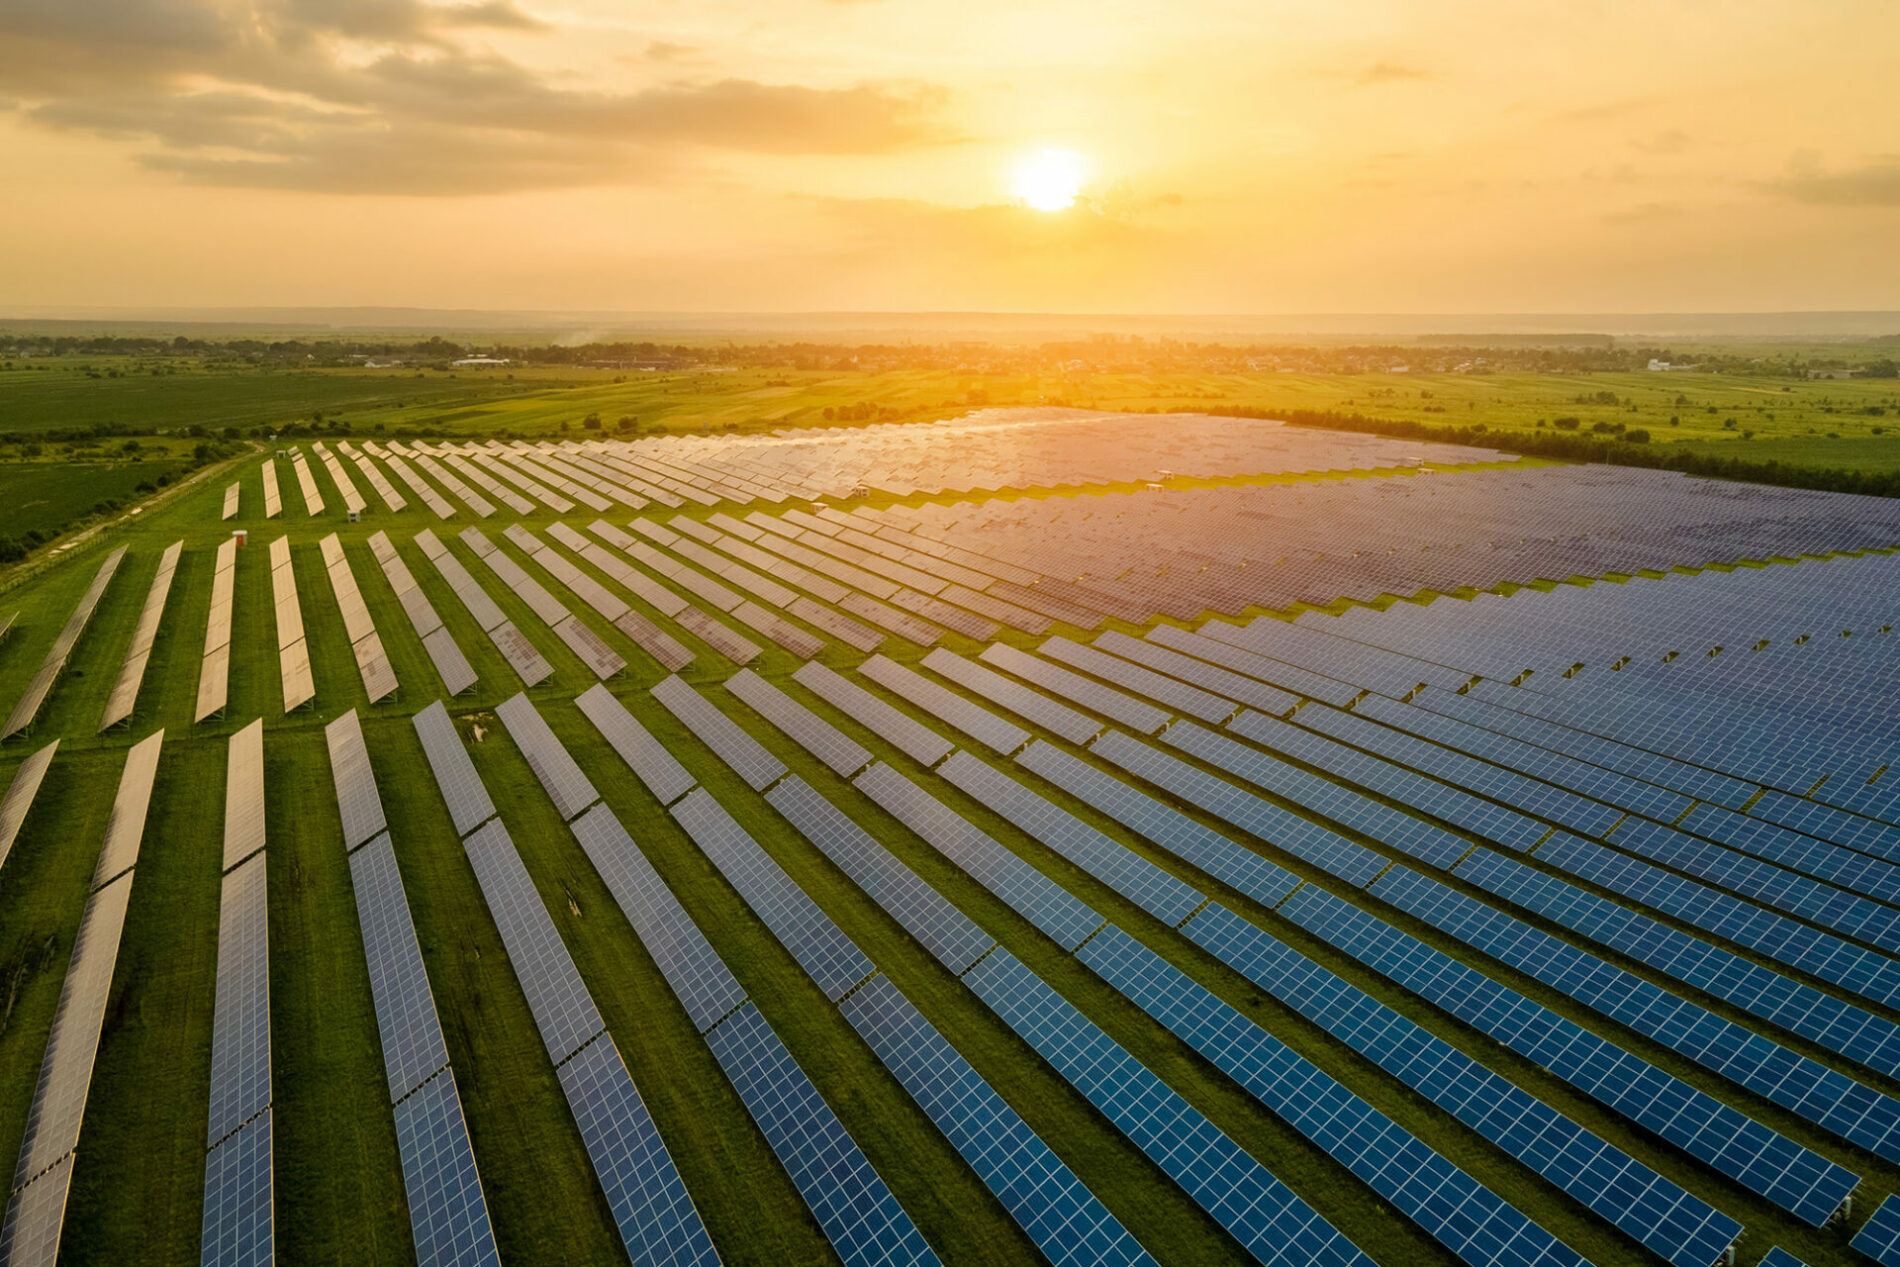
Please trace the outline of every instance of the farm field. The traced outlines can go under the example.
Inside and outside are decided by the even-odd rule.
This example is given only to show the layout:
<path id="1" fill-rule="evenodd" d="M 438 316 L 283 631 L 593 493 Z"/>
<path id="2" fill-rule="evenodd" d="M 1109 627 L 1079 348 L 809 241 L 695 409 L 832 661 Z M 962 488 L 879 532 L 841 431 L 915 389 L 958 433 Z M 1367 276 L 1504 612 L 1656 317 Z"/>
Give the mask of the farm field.
<path id="1" fill-rule="evenodd" d="M 500 1262 L 621 1263 L 651 1209 L 610 1196 L 602 1157 L 646 1141 L 649 1182 L 690 1198 L 659 1225 L 733 1263 L 909 1261 L 1476 1263 L 1507 1234 L 1532 1263 L 1758 1263 L 1773 1245 L 1816 1267 L 1865 1263 L 1852 1240 L 1900 1184 L 1900 820 L 1882 762 L 1900 508 L 1883 500 L 1511 460 L 1509 454 L 1192 415 L 1098 423 L 1057 410 L 1022 428 L 838 429 L 827 444 L 725 446 L 723 424 L 595 446 L 573 411 L 739 420 L 747 433 L 863 398 L 950 412 L 962 379 L 881 373 L 876 387 L 827 375 L 776 388 L 729 375 L 592 383 L 405 404 L 404 424 L 437 415 L 448 443 L 369 446 L 386 405 L 349 403 L 350 445 L 294 439 L 324 508 L 309 515 L 292 461 L 249 454 L 148 514 L 116 522 L 1 599 L 0 710 L 15 709 L 101 568 L 125 550 L 62 671 L 25 730 L 0 742 L 0 792 L 57 738 L 16 839 L 0 838 L 0 1160 L 21 1154 L 80 919 L 95 891 L 129 893 L 74 1144 L 9 1192 L 69 1181 L 59 1261 L 189 1263 L 201 1254 L 209 1156 L 256 1138 L 263 1116 L 207 1142 L 222 1086 L 226 876 L 257 866 L 267 878 L 268 1232 L 283 1263 L 425 1261 L 384 989 L 359 906 L 381 830 L 359 828 L 329 727 L 355 715 Z M 652 1128 L 601 1146 L 572 1073 L 616 1051 Z M 130 871 L 94 872 L 130 752 L 164 734 Z M 261 717 L 262 854 L 231 857 L 224 799 L 238 737 Z M 99 727 L 171 544 L 183 543 L 128 722 Z M 200 721 L 201 670 L 228 583 L 229 698 Z M 1371 383 L 1267 382 L 1297 407 L 1366 410 Z M 1531 422 L 1567 388 L 1531 377 L 1488 389 Z M 678 767 L 609 743 L 600 719 L 623 708 Z M 280 650 L 306 652 L 315 700 L 287 712 Z M 448 695 L 425 607 L 475 675 Z M 525 689 L 497 620 L 516 629 L 551 672 Z M 1056 1176 L 1014 1175 L 981 1145 L 1003 1134 Z M 1164 398 L 1103 378 L 1092 403 L 1141 413 Z M 1811 736 L 1798 753 L 1750 739 L 1765 714 Z M 507 432 L 573 445 L 482 451 L 456 441 Z M 808 1164 L 819 1127 L 862 1166 Z M 1643 730 L 1642 697 L 1664 700 L 1683 726 Z M 1670 381 L 1724 410 L 1745 391 Z M 1093 1237 L 1051 1230 L 1066 1200 Z M 365 620 L 397 685 L 377 684 Z M 1646 389 L 1593 374 L 1573 391 Z M 284 509 L 264 515 L 266 463 Z M 338 549 L 362 610 L 339 594 Z"/>

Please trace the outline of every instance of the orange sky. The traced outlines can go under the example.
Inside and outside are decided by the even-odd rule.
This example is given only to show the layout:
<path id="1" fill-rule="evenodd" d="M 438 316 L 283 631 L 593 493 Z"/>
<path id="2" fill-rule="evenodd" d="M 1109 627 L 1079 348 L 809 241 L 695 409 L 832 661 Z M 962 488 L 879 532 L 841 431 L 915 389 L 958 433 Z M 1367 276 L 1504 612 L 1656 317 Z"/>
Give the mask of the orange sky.
<path id="1" fill-rule="evenodd" d="M 0 0 L 0 310 L 56 305 L 402 305 L 621 310 L 1545 311 L 1900 308 L 1899 6 L 1887 0 L 1406 0 L 770 0 L 512 0 L 434 5 L 418 0 Z M 1076 203 L 1053 213 L 1021 204 L 1012 174 L 1043 148 L 1081 154 L 1089 176 Z"/>

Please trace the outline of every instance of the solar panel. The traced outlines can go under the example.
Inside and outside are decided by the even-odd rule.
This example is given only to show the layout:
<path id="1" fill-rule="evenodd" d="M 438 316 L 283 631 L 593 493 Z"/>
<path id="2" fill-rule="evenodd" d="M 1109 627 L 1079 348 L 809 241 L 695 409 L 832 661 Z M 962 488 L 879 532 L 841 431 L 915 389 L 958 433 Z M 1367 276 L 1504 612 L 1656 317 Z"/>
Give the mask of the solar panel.
<path id="1" fill-rule="evenodd" d="M 859 672 L 1001 755 L 1007 756 L 1029 741 L 1030 735 L 992 713 L 880 655 L 873 655 L 860 665 Z"/>
<path id="2" fill-rule="evenodd" d="M 554 633 L 600 678 L 604 680 L 623 670 L 627 663 L 601 637 L 571 614 L 554 625 Z"/>
<path id="3" fill-rule="evenodd" d="M 832 803 L 793 774 L 766 793 L 766 800 L 954 973 L 961 974 L 997 942 Z"/>
<path id="4" fill-rule="evenodd" d="M 1852 1240 L 1852 1248 L 1886 1267 L 1900 1264 L 1900 1201 L 1889 1195 Z"/>
<path id="5" fill-rule="evenodd" d="M 576 838 L 697 1028 L 704 1033 L 744 1001 L 747 994 L 608 807 L 602 803 L 571 824 Z"/>
<path id="6" fill-rule="evenodd" d="M 661 742 L 649 733 L 605 687 L 598 684 L 576 698 L 575 704 L 600 732 L 602 736 L 662 804 L 670 804 L 695 786 L 696 781 Z"/>
<path id="7" fill-rule="evenodd" d="M 463 844 L 552 1062 L 558 1065 L 604 1029 L 604 1024 L 505 827 L 497 819 L 469 837 Z"/>
<path id="8" fill-rule="evenodd" d="M 97 889 L 132 867 L 137 861 L 164 731 L 155 732 L 129 750 L 108 822 L 92 885 Z"/>
<path id="9" fill-rule="evenodd" d="M 672 1264 L 717 1263 L 720 1258 L 610 1035 L 603 1034 L 556 1070 L 627 1252 L 634 1263 Z"/>
<path id="10" fill-rule="evenodd" d="M 852 784 L 1065 948 L 1072 949 L 1102 926 L 1105 920 L 1086 904 L 943 804 L 940 800 L 882 762 L 875 763 L 855 778 Z"/>
<path id="11" fill-rule="evenodd" d="M 850 777 L 873 759 L 868 751 L 747 668 L 727 679 L 726 688 L 840 776 Z"/>
<path id="12" fill-rule="evenodd" d="M 265 846 L 263 731 L 261 718 L 232 736 L 228 744 L 223 867 L 227 871 Z"/>
<path id="13" fill-rule="evenodd" d="M 1371 1267 L 1372 1262 L 1279 1180 L 1006 950 L 1000 947 L 963 976 L 973 991 L 1262 1263 L 1283 1267 L 1331 1264 Z"/>
<path id="14" fill-rule="evenodd" d="M 995 643 L 981 653 L 981 659 L 1140 733 L 1152 734 L 1170 720 L 1169 714 L 1145 702 L 1035 657 L 1003 643 Z"/>
<path id="15" fill-rule="evenodd" d="M 744 780 L 754 791 L 761 791 L 787 772 L 784 764 L 693 688 L 676 676 L 669 676 L 648 692 Z"/>
<path id="16" fill-rule="evenodd" d="M 442 702 L 438 701 L 414 717 L 413 724 L 458 834 L 464 836 L 497 812 L 480 779 Z"/>
<path id="17" fill-rule="evenodd" d="M 350 856 L 351 879 L 367 962 L 391 1102 L 401 1100 L 449 1062 L 399 869 L 386 832 Z"/>
<path id="18" fill-rule="evenodd" d="M 938 769 L 941 775 L 976 801 L 1001 815 L 1023 832 L 1036 839 L 1169 925 L 1177 925 L 1207 901 L 1205 896 L 1126 847 L 1048 801 L 1005 772 L 998 770 L 966 752 L 957 752 Z"/>
<path id="19" fill-rule="evenodd" d="M 1103 728 L 1100 723 L 1012 680 L 938 647 L 923 658 L 926 667 L 1057 735 L 1075 743 L 1085 743 Z"/>
<path id="20" fill-rule="evenodd" d="M 896 1263 L 935 1263 L 937 1258 L 891 1192 L 755 1006 L 748 1002 L 709 1033 L 706 1041 L 846 1267 L 884 1267 Z"/>
<path id="21" fill-rule="evenodd" d="M 1018 763 L 1110 818 L 1266 906 L 1274 907 L 1301 882 L 1299 877 L 1143 792 L 1046 742 L 1038 741 L 1025 748 L 1016 758 Z"/>
<path id="22" fill-rule="evenodd" d="M 599 794 L 525 694 L 518 694 L 497 706 L 496 711 L 564 820 L 570 820 L 599 798 Z"/>
<path id="23" fill-rule="evenodd" d="M 792 674 L 793 679 L 922 765 L 933 765 L 952 750 L 953 745 L 937 733 L 817 661 L 811 661 Z"/>
<path id="24" fill-rule="evenodd" d="M 452 1069 L 446 1068 L 394 1107 L 396 1135 L 419 1267 L 499 1267 L 499 1259 Z"/>
<path id="25" fill-rule="evenodd" d="M 1053 1264 L 1095 1267 L 1099 1264 L 1154 1262 L 1135 1239 L 956 1049 L 881 973 L 840 1004 L 842 1012 Z"/>
<path id="26" fill-rule="evenodd" d="M 255 1120 L 206 1154 L 200 1267 L 268 1267 L 274 1260 L 272 1113 L 267 1107 Z"/>
<path id="27" fill-rule="evenodd" d="M 706 788 L 699 788 L 670 809 L 674 818 L 826 995 L 835 1002 L 875 970 L 870 960 L 728 813 Z"/>
<path id="28" fill-rule="evenodd" d="M 15 1191 L 46 1171 L 77 1146 L 131 887 L 130 882 L 119 882 L 96 891 L 87 902 L 75 937 L 22 1140 L 12 1184 Z"/>
<path id="29" fill-rule="evenodd" d="M 0 867 L 4 866 L 60 742 L 56 740 L 32 754 L 16 769 L 4 799 L 0 801 Z"/>
<path id="30" fill-rule="evenodd" d="M 266 867 L 264 857 L 254 855 L 223 877 L 218 932 L 218 960 L 213 1021 L 210 1096 L 206 1146 L 212 1148 L 271 1104 L 271 1057 Z"/>

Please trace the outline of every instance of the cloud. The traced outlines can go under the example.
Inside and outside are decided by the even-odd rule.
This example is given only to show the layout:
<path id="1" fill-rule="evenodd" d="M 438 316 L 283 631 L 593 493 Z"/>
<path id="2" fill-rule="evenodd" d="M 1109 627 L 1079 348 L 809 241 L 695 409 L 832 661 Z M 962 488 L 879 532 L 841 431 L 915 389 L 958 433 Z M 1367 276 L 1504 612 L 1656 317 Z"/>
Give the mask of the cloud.
<path id="1" fill-rule="evenodd" d="M 1432 75 L 1428 72 L 1414 67 L 1381 60 L 1354 76 L 1354 84 L 1364 86 L 1431 79 Z"/>
<path id="2" fill-rule="evenodd" d="M 1900 155 L 1884 155 L 1858 168 L 1841 171 L 1825 171 L 1812 155 L 1802 154 L 1791 161 L 1789 173 L 1781 178 L 1761 183 L 1765 190 L 1808 204 L 1839 206 L 1900 206 Z"/>
<path id="3" fill-rule="evenodd" d="M 865 82 L 838 88 L 775 84 L 740 78 L 666 83 L 619 91 L 579 87 L 496 54 L 462 48 L 454 32 L 471 27 L 537 30 L 541 22 L 507 0 L 452 4 L 398 0 L 8 0 L 0 5 L 0 80 L 19 96 L 24 117 L 43 127 L 92 133 L 145 145 L 138 162 L 196 183 L 350 193 L 455 194 L 645 180 L 689 165 L 692 150 L 775 154 L 880 154 L 955 141 L 938 119 L 948 94 L 925 84 Z M 123 24 L 105 35 L 73 10 Z M 363 45 L 382 50 L 364 62 Z"/>

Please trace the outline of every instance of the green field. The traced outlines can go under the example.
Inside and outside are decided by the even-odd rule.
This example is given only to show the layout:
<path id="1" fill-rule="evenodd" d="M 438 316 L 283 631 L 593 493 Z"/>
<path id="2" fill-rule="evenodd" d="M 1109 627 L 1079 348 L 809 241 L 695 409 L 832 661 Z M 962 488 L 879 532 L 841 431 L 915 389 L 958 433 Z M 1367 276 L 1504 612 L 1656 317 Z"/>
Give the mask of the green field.
<path id="1" fill-rule="evenodd" d="M 59 759 L 0 881 L 0 1157 L 13 1156 L 126 747 L 162 726 L 167 735 L 76 1166 L 64 1262 L 190 1263 L 196 1260 L 201 1203 L 222 832 L 218 820 L 227 737 L 260 715 L 266 726 L 279 1261 L 287 1264 L 413 1261 L 375 1020 L 321 725 L 354 706 L 362 718 L 505 1263 L 603 1263 L 623 1260 L 605 1201 L 409 719 L 439 684 L 365 540 L 379 527 L 394 541 L 481 678 L 451 705 L 463 738 L 727 1262 L 829 1262 L 831 1250 L 576 840 L 493 714 L 517 680 L 410 538 L 432 526 L 556 668 L 530 695 L 948 1263 L 1039 1261 L 1031 1243 L 857 1035 L 571 703 L 595 678 L 454 534 L 420 506 L 345 524 L 327 470 L 311 467 L 330 502 L 325 518 L 304 515 L 286 463 L 283 519 L 266 522 L 254 456 L 244 458 L 0 597 L 0 616 L 22 614 L 0 651 L 0 702 L 15 700 L 109 547 L 131 548 L 31 741 L 0 749 L 0 786 L 31 748 L 62 736 Z M 609 684 L 1164 1263 L 1242 1260 L 1238 1245 L 810 843 L 789 828 L 644 692 L 661 674 L 576 599 L 567 604 L 635 666 Z M 974 880 L 714 686 L 732 670 L 714 651 L 678 630 L 700 659 L 683 675 L 1385 1264 L 1449 1267 L 1454 1258 Z M 1648 1263 L 1645 1252 L 1552 1187 L 1163 924 L 813 696 L 799 695 L 821 715 L 1600 1263 Z M 1053 798 L 1121 844 L 1254 918 L 1305 953 L 1749 1225 L 1742 1261 L 1753 1263 L 1772 1242 L 1820 1267 L 1853 1262 L 1840 1231 L 1810 1230 L 1287 922 L 1063 794 Z M 1524 977 L 1514 985 L 1865 1176 L 1855 1220 L 1900 1184 L 1900 1172 Z M 857 389 L 921 404 L 963 389 L 951 378 L 815 377 L 793 389 L 687 377 L 675 421 L 717 406 L 762 426 L 771 409 L 819 409 Z M 229 706 L 222 719 L 192 726 L 215 545 L 235 526 L 251 530 L 239 554 Z M 317 539 L 338 531 L 403 689 L 368 705 L 324 574 Z M 184 538 L 184 555 L 132 724 L 102 737 L 94 732 L 161 551 Z M 319 697 L 315 707 L 284 716 L 265 545 L 289 534 Z M 542 390 L 456 426 L 556 431 L 575 409 L 661 408 L 672 393 L 661 379 Z M 770 645 L 753 667 L 782 684 L 799 661 Z M 223 487 L 240 477 L 246 491 L 239 519 L 218 521 Z M 1265 852 L 1314 884 L 1326 878 L 1289 854 Z M 1455 944 L 1400 913 L 1399 926 L 1454 951 Z M 858 659 L 834 644 L 821 658 L 843 670 Z M 1787 1045 L 1830 1064 L 1833 1055 L 1795 1038 Z M 953 633 L 945 645 L 973 653 L 981 645 Z M 1148 408 L 1130 393 L 1097 403 Z"/>

